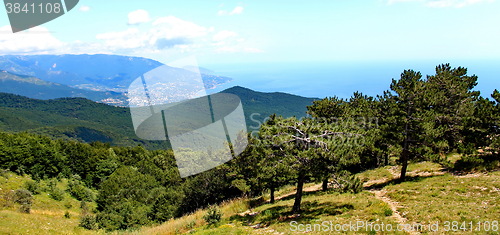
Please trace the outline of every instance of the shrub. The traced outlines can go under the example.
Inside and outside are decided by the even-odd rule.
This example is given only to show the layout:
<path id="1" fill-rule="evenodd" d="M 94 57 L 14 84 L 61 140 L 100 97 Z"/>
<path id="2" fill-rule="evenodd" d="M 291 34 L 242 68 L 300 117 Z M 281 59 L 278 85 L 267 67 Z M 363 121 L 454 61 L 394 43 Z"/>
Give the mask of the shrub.
<path id="1" fill-rule="evenodd" d="M 64 219 L 65 218 L 69 219 L 71 216 L 69 212 L 67 210 L 64 215 Z"/>
<path id="2" fill-rule="evenodd" d="M 29 191 L 34 195 L 41 193 L 41 188 L 38 182 L 30 180 L 25 182 L 25 188 Z"/>
<path id="3" fill-rule="evenodd" d="M 95 200 L 95 195 L 92 190 L 84 186 L 82 182 L 73 180 L 68 183 L 68 187 L 67 191 L 68 191 L 70 195 L 77 199 L 77 200 L 90 202 Z"/>
<path id="4" fill-rule="evenodd" d="M 363 187 L 362 183 L 356 176 L 346 172 L 344 172 L 339 174 L 333 175 L 333 183 L 335 184 L 334 189 L 339 192 L 344 193 L 350 192 L 353 193 L 358 193 L 362 191 Z"/>
<path id="5" fill-rule="evenodd" d="M 388 208 L 384 208 L 384 215 L 387 216 L 392 216 L 393 214 L 393 213 L 392 209 Z"/>
<path id="6" fill-rule="evenodd" d="M 90 214 L 86 214 L 82 216 L 80 220 L 79 226 L 84 228 L 86 229 L 93 230 L 98 229 L 98 225 L 95 216 Z"/>
<path id="7" fill-rule="evenodd" d="M 50 198 L 51 198 L 57 201 L 62 201 L 64 197 L 64 191 L 56 187 L 53 187 L 49 192 L 49 194 Z"/>
<path id="8" fill-rule="evenodd" d="M 90 209 L 87 202 L 83 201 L 81 201 L 80 204 L 80 208 L 82 209 L 82 213 L 88 213 Z"/>
<path id="9" fill-rule="evenodd" d="M 70 203 L 69 201 L 65 203 L 64 206 L 65 208 L 70 209 L 71 209 L 73 205 L 72 206 L 71 201 Z"/>
<path id="10" fill-rule="evenodd" d="M 1 194 L 0 195 L 0 208 L 5 207 L 13 207 L 14 205 L 14 191 L 10 190 L 6 191 Z"/>
<path id="11" fill-rule="evenodd" d="M 33 199 L 31 192 L 25 189 L 19 189 L 14 191 L 14 202 L 17 203 L 21 204 L 20 211 L 20 212 L 25 213 L 30 213 L 32 203 Z"/>
<path id="12" fill-rule="evenodd" d="M 206 224 L 212 225 L 216 224 L 221 221 L 222 216 L 222 212 L 215 206 L 210 206 L 208 209 L 207 213 L 203 216 L 203 219 L 208 223 Z"/>
<path id="13" fill-rule="evenodd" d="M 456 171 L 470 171 L 474 170 L 485 171 L 489 171 L 500 168 L 500 155 L 492 154 L 486 154 L 484 155 L 465 155 L 460 159 L 455 162 L 454 169 Z"/>
<path id="14" fill-rule="evenodd" d="M 197 221 L 193 220 L 191 221 L 185 225 L 186 230 L 187 229 L 191 229 L 195 227 L 196 223 L 196 222 Z"/>

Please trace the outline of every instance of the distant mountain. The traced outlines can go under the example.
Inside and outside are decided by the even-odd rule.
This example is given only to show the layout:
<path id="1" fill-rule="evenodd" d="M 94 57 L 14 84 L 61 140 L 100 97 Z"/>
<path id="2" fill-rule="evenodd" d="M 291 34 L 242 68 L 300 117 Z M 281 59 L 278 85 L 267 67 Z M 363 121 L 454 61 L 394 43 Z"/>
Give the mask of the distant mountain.
<path id="1" fill-rule="evenodd" d="M 246 117 L 247 127 L 251 130 L 257 130 L 267 117 L 268 117 L 274 113 L 286 117 L 290 117 L 294 116 L 298 118 L 306 116 L 307 106 L 312 105 L 313 100 L 319 100 L 316 98 L 307 98 L 295 95 L 279 92 L 267 93 L 254 91 L 250 89 L 239 86 L 236 86 L 222 91 L 220 93 L 228 93 L 236 95 L 241 99 Z"/>
<path id="2" fill-rule="evenodd" d="M 14 75 L 27 76 L 51 83 L 42 84 L 38 81 L 30 80 L 24 80 L 23 87 L 30 83 L 31 89 L 36 85 L 39 92 L 47 95 L 51 92 L 56 92 L 53 96 L 54 98 L 73 97 L 80 95 L 85 98 L 114 105 L 126 106 L 126 102 L 117 104 L 115 98 L 119 100 L 130 84 L 136 79 L 145 73 L 164 64 L 154 60 L 144 58 L 114 55 L 34 55 L 22 56 L 12 55 L 0 56 L 0 69 Z M 209 75 L 202 72 L 209 72 L 207 69 L 201 68 L 201 74 L 205 87 L 210 89 L 232 80 L 231 78 L 215 75 L 210 71 Z M 166 66 L 170 71 L 173 71 L 180 76 L 192 74 L 189 69 L 183 69 Z M 19 84 L 11 81 L 4 84 L 4 91 L 17 91 L 21 89 L 14 86 Z M 82 91 L 66 89 L 68 87 L 84 90 L 108 92 L 109 96 L 101 97 L 100 95 L 107 93 L 86 93 Z M 65 88 L 61 88 L 74 95 L 64 96 L 65 92 L 61 92 L 54 87 L 64 87 L 60 85 L 66 86 Z M 13 93 L 27 96 L 34 98 L 40 98 L 45 99 L 45 96 L 31 96 L 27 93 Z"/>
<path id="3" fill-rule="evenodd" d="M 91 100 L 114 105 L 122 105 L 127 103 L 127 97 L 123 94 L 111 91 L 94 91 L 74 88 L 60 84 L 46 81 L 30 76 L 13 74 L 6 71 L 0 71 L 0 92 L 11 93 L 37 99 L 52 99 L 66 97 L 84 97 Z"/>
<path id="4" fill-rule="evenodd" d="M 163 141 L 147 141 L 139 139 L 134 132 L 129 109 L 98 103 L 82 98 L 64 98 L 49 100 L 41 100 L 5 93 L 0 93 L 0 131 L 18 132 L 24 131 L 52 136 L 56 138 L 73 139 L 84 142 L 100 141 L 107 142 L 117 145 L 132 145 L 141 144 L 151 149 L 167 147 Z M 291 116 L 304 117 L 307 105 L 312 105 L 313 99 L 282 93 L 265 93 L 253 91 L 242 87 L 233 87 L 221 92 L 235 94 L 241 98 L 249 131 L 256 130 L 266 117 L 274 113 L 287 117 Z"/>

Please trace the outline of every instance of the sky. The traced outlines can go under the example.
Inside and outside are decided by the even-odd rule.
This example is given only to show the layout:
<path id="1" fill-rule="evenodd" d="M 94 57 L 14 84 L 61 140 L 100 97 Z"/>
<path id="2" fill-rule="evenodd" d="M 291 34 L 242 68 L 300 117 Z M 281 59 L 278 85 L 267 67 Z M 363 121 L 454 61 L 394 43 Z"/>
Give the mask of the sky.
<path id="1" fill-rule="evenodd" d="M 307 62 L 419 60 L 445 60 L 454 59 L 477 60 L 495 60 L 500 58 L 500 2 L 496 0 L 300 0 L 244 0 L 240 1 L 220 0 L 144 1 L 118 0 L 81 0 L 76 7 L 62 16 L 36 28 L 13 34 L 5 11 L 0 12 L 0 54 L 95 54 L 100 53 L 147 57 L 164 63 L 188 56 L 195 56 L 201 64 L 221 64 L 267 62 Z"/>

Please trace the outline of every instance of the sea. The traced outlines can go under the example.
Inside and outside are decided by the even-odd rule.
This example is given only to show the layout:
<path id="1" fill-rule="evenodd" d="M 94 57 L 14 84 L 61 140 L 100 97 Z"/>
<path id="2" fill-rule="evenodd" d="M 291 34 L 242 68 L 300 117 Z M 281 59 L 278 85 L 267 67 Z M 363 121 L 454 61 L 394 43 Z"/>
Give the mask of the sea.
<path id="1" fill-rule="evenodd" d="M 424 78 L 428 75 L 433 75 L 438 64 L 449 63 L 453 67 L 464 67 L 468 69 L 468 75 L 478 75 L 478 84 L 474 90 L 480 91 L 482 96 L 489 98 L 495 89 L 500 90 L 500 59 L 498 60 L 465 60 L 441 61 L 437 60 L 393 61 L 364 61 L 334 62 L 300 62 L 219 64 L 209 65 L 209 69 L 213 70 L 218 75 L 232 77 L 233 81 L 213 89 L 209 93 L 217 92 L 235 86 L 240 86 L 263 92 L 283 92 L 311 98 L 322 98 L 336 96 L 340 98 L 350 98 L 355 91 L 371 96 L 380 95 L 389 88 L 392 79 L 398 79 L 404 70 L 409 69 L 421 72 Z"/>

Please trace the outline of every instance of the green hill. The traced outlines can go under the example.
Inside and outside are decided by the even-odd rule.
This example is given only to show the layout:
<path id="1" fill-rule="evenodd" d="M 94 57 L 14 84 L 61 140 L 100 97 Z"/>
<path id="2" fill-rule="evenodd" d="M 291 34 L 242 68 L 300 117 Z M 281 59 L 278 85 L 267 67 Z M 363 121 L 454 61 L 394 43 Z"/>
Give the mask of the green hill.
<path id="1" fill-rule="evenodd" d="M 99 141 L 111 143 L 115 145 L 126 146 L 142 144 L 150 148 L 165 148 L 164 143 L 160 141 L 145 141 L 138 138 L 134 133 L 129 108 L 116 107 L 94 102 L 83 98 L 64 98 L 49 100 L 41 100 L 5 93 L 0 93 L 0 130 L 12 132 L 28 131 L 32 133 L 43 134 L 58 138 L 73 139 L 85 142 Z M 313 99 L 281 93 L 263 93 L 240 87 L 234 87 L 222 92 L 238 95 L 242 101 L 249 131 L 256 130 L 261 122 L 267 117 L 274 113 L 287 117 L 292 116 L 303 117 L 305 113 L 307 105 L 311 105 Z"/>
<path id="2" fill-rule="evenodd" d="M 307 98 L 295 95 L 279 92 L 267 93 L 254 91 L 250 89 L 238 86 L 236 86 L 222 91 L 222 93 L 228 93 L 236 95 L 241 99 L 246 118 L 247 125 L 250 131 L 257 130 L 259 125 L 268 117 L 273 114 L 281 115 L 285 117 L 290 117 L 294 116 L 298 118 L 306 116 L 307 106 L 311 105 L 315 98 Z"/>

